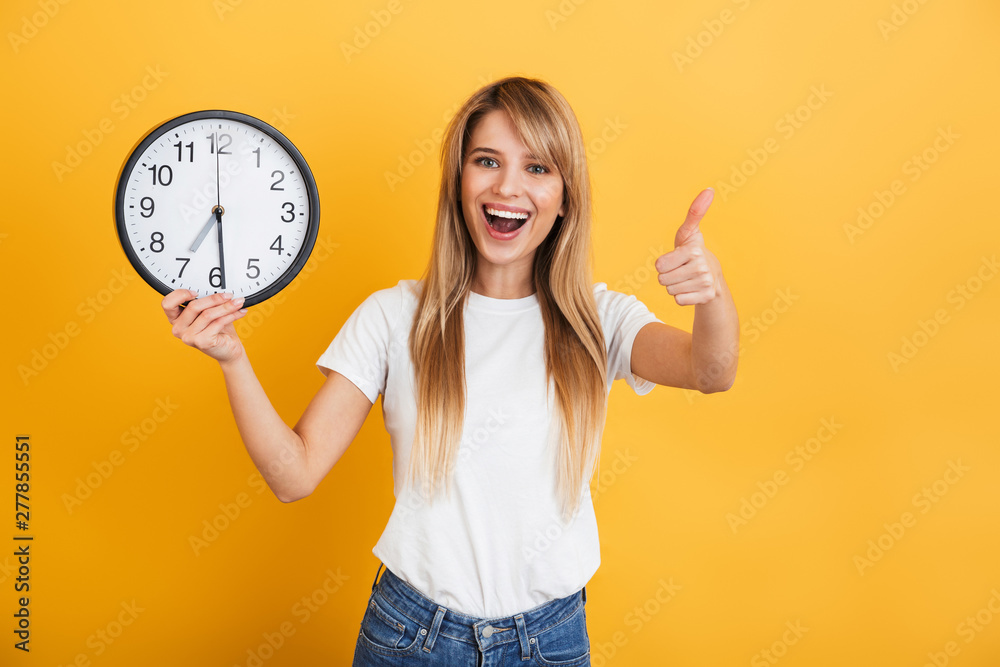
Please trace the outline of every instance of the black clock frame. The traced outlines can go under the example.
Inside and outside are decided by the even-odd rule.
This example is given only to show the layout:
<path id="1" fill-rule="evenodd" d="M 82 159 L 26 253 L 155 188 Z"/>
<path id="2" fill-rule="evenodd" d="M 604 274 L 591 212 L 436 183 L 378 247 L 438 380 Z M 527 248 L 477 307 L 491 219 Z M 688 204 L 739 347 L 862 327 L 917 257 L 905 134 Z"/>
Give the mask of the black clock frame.
<path id="1" fill-rule="evenodd" d="M 308 261 L 315 244 L 318 233 L 320 214 L 320 205 L 317 185 L 312 172 L 301 153 L 287 137 L 268 123 L 247 114 L 224 110 L 204 110 L 177 116 L 153 128 L 136 143 L 119 172 L 116 190 L 114 211 L 118 238 L 122 248 L 134 269 L 152 287 L 162 294 L 167 295 L 174 289 L 163 283 L 148 270 L 131 246 L 127 236 L 125 217 L 125 196 L 128 179 L 145 150 L 164 134 L 178 126 L 192 121 L 222 119 L 240 122 L 249 125 L 266 134 L 284 148 L 300 171 L 306 187 L 310 210 L 304 242 L 293 262 L 276 281 L 264 289 L 246 297 L 243 307 L 248 307 L 258 304 L 275 295 L 291 283 Z"/>

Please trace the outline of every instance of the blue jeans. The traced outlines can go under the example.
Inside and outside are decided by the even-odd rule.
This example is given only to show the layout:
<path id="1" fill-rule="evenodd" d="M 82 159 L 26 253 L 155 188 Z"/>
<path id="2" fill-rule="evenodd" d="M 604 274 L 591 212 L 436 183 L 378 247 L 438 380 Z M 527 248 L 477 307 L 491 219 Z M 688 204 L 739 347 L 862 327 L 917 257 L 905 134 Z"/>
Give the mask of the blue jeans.
<path id="1" fill-rule="evenodd" d="M 568 667 L 590 667 L 590 646 L 585 614 L 586 588 L 563 598 L 553 600 L 512 616 L 497 618 L 479 618 L 462 614 L 440 605 L 421 594 L 386 568 L 379 580 L 380 564 L 357 639 L 353 661 L 353 667 L 409 666 L 494 667 L 533 665 Z"/>

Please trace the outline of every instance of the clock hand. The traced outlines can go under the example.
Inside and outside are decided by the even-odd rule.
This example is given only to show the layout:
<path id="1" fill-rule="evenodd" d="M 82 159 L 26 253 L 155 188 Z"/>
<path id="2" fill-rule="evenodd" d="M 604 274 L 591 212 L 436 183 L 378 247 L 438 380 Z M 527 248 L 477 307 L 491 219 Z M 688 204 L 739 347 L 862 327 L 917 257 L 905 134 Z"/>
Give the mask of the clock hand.
<path id="1" fill-rule="evenodd" d="M 217 221 L 220 272 L 221 270 L 221 289 L 226 290 L 224 255 L 223 240 L 223 231 L 222 220 L 223 210 L 221 206 L 218 206 L 214 209 Z"/>
<path id="2" fill-rule="evenodd" d="M 213 208 L 213 212 L 209 219 L 190 248 L 191 252 L 196 252 L 216 221 L 215 213 Z"/>
<path id="3" fill-rule="evenodd" d="M 217 167 L 216 172 L 217 180 L 216 178 L 217 192 L 217 206 L 221 206 L 221 197 L 220 182 L 219 171 L 220 173 L 219 164 L 219 157 L 221 149 L 219 145 L 219 136 L 217 132 L 215 134 L 215 147 Z"/>
<path id="4" fill-rule="evenodd" d="M 216 171 L 217 181 L 217 206 L 213 209 L 217 220 L 217 232 L 219 249 L 220 283 L 221 289 L 226 290 L 224 255 L 222 218 L 223 212 L 221 205 L 220 169 L 219 168 L 221 147 L 219 144 L 218 133 L 216 133 L 216 143 L 215 141 L 217 167 Z"/>

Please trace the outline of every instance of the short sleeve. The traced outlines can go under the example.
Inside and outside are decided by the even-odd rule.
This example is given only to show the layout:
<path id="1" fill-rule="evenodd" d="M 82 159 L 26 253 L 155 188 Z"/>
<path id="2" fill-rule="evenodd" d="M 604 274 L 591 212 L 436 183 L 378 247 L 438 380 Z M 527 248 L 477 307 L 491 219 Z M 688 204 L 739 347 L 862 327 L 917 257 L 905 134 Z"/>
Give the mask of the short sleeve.
<path id="1" fill-rule="evenodd" d="M 384 393 L 387 379 L 389 348 L 392 332 L 398 320 L 401 307 L 400 289 L 397 287 L 376 291 L 362 302 L 347 320 L 316 364 L 325 375 L 332 370 L 342 374 L 360 389 L 373 404 L 379 395 Z"/>
<path id="2" fill-rule="evenodd" d="M 595 283 L 594 293 L 605 336 L 608 354 L 608 375 L 609 387 L 614 380 L 623 379 L 639 395 L 647 395 L 656 385 L 652 382 L 631 373 L 631 355 L 634 339 L 641 328 L 652 322 L 661 322 L 637 297 L 607 289 L 606 283 Z"/>

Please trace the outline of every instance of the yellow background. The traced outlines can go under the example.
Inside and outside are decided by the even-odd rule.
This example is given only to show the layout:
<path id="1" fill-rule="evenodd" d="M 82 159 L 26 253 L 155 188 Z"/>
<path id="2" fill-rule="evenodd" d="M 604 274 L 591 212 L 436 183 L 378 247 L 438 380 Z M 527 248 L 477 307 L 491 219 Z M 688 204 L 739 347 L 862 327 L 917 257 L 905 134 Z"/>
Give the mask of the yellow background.
<path id="1" fill-rule="evenodd" d="M 594 480 L 603 562 L 588 587 L 588 619 L 594 665 L 925 665 L 932 658 L 962 667 L 997 665 L 1000 655 L 1000 584 L 1000 458 L 995 417 L 999 283 L 987 261 L 997 256 L 998 4 L 986 0 L 812 3 L 776 1 L 454 3 L 405 0 L 346 3 L 187 0 L 165 3 L 10 0 L 2 8 L 3 221 L 0 225 L 0 260 L 8 286 L 3 323 L 2 518 L 0 568 L 0 665 L 248 665 L 264 649 L 264 665 L 348 664 L 377 565 L 371 551 L 393 506 L 389 445 L 378 406 L 345 456 L 311 498 L 286 506 L 261 487 L 237 434 L 216 363 L 173 338 L 156 295 L 130 268 L 113 231 L 112 200 L 118 169 L 136 141 L 154 125 L 185 112 L 219 107 L 252 114 L 282 129 L 309 160 L 320 188 L 324 251 L 269 310 L 254 308 L 241 329 L 253 365 L 278 412 L 293 425 L 324 378 L 313 364 L 354 308 L 371 292 L 420 275 L 428 256 L 439 174 L 432 140 L 456 106 L 485 81 L 515 73 L 545 78 L 570 99 L 590 147 L 595 198 L 595 278 L 637 296 L 666 322 L 689 329 L 694 310 L 677 306 L 646 267 L 671 245 L 689 203 L 705 185 L 719 192 L 701 228 L 720 260 L 740 311 L 744 345 L 734 388 L 709 396 L 662 387 L 639 399 L 621 382 L 612 393 L 601 478 Z M 15 435 L 30 434 L 32 445 L 31 653 L 13 650 L 13 460 Z M 241 514 L 196 554 L 191 539 L 239 500 Z M 111 465 L 112 473 L 70 512 L 65 500 L 87 476 Z M 53 167 L 101 127 L 110 128 L 68 174 Z M 818 452 L 797 470 L 788 454 L 822 436 Z M 850 233 L 859 213 L 891 198 L 881 215 Z M 24 374 L 34 356 L 60 340 L 37 375 Z M 744 499 L 759 506 L 745 524 L 730 526 Z M 270 653 L 265 641 L 284 626 L 295 631 Z M 399 173 L 403 162 L 414 170 L 390 189 L 386 173 Z M 906 511 L 914 518 L 897 539 L 890 532 Z M 866 567 L 870 542 L 888 547 Z M 302 598 L 324 599 L 304 619 Z M 768 145 L 767 162 L 743 164 Z M 914 155 L 934 162 L 914 172 Z M 132 428 L 145 437 L 130 451 Z"/>

